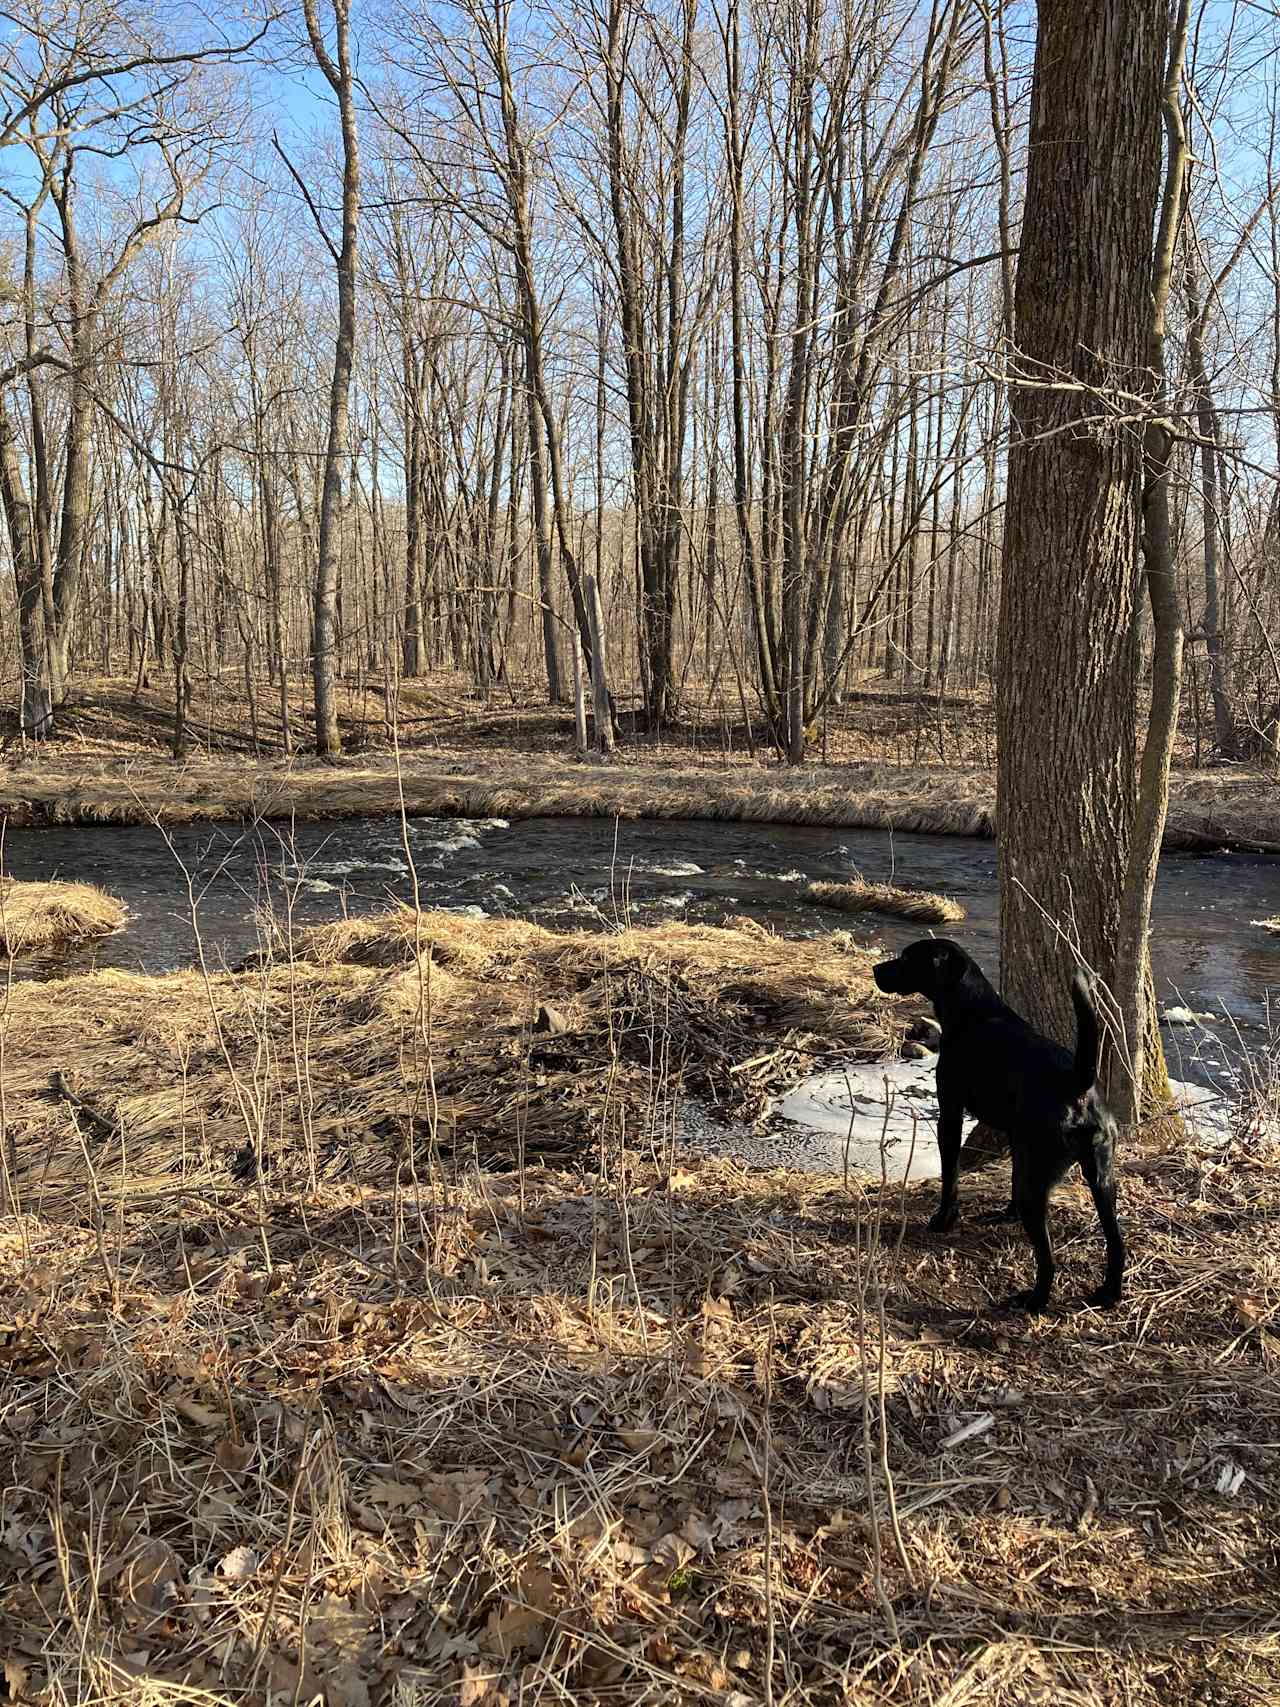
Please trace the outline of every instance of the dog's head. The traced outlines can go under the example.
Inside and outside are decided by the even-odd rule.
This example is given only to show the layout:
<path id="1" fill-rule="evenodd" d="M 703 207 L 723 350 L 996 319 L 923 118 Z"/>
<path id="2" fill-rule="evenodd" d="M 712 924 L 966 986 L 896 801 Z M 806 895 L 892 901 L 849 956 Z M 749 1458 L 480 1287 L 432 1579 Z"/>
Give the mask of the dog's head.
<path id="1" fill-rule="evenodd" d="M 973 964 L 970 956 L 954 942 L 946 939 L 921 939 L 907 946 L 897 958 L 873 966 L 873 976 L 877 987 L 883 992 L 902 995 L 919 994 L 935 1002 L 960 983 Z"/>

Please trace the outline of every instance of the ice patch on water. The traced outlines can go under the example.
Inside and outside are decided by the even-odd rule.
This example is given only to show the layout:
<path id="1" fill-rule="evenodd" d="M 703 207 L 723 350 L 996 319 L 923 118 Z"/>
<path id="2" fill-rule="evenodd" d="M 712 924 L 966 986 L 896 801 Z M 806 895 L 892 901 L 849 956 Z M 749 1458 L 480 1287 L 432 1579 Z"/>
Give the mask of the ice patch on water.
<path id="1" fill-rule="evenodd" d="M 938 1114 L 935 1080 L 936 1056 L 925 1059 L 853 1064 L 811 1076 L 797 1084 L 774 1103 L 766 1132 L 726 1129 L 717 1141 L 715 1123 L 688 1110 L 688 1139 L 698 1148 L 732 1156 L 750 1165 L 769 1167 L 783 1165 L 824 1175 L 851 1172 L 892 1183 L 937 1178 L 941 1168 L 935 1132 Z M 1191 1136 L 1212 1147 L 1226 1144 L 1240 1129 L 1240 1105 L 1213 1088 L 1175 1080 L 1171 1089 Z M 965 1120 L 966 1135 L 976 1123 Z M 1274 1130 L 1261 1136 L 1280 1137 Z"/>
<path id="2" fill-rule="evenodd" d="M 695 862 L 675 860 L 670 861 L 641 859 L 634 862 L 634 869 L 648 874 L 673 878 L 689 877 L 704 875 L 704 868 Z"/>
<path id="3" fill-rule="evenodd" d="M 801 1082 L 781 1098 L 773 1110 L 777 1118 L 808 1130 L 816 1137 L 806 1150 L 812 1171 L 840 1173 L 846 1168 L 879 1177 L 882 1170 L 890 1181 L 936 1178 L 941 1168 L 936 1139 L 937 1103 L 933 1059 L 854 1064 L 845 1069 L 824 1072 Z"/>

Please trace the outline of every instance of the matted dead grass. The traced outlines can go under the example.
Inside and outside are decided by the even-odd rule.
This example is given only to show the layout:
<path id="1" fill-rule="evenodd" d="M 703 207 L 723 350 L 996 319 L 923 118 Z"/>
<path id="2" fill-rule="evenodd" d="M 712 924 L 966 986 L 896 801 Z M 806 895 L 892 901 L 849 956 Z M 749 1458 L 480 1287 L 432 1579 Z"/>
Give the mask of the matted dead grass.
<path id="1" fill-rule="evenodd" d="M 92 1110 L 95 1130 L 112 1138 L 93 1153 L 95 1167 L 124 1168 L 129 1190 L 164 1189 L 174 1177 L 224 1182 L 232 1173 L 305 1183 L 351 1176 L 381 1187 L 404 1170 L 426 1177 L 445 1155 L 507 1167 L 536 1158 L 592 1158 L 604 1143 L 662 1145 L 663 1123 L 654 1080 L 691 1090 L 729 1117 L 754 1119 L 779 1086 L 832 1052 L 875 1054 L 889 1050 L 898 1022 L 871 988 L 868 955 L 840 932 L 814 943 L 792 943 L 748 922 L 729 929 L 677 923 L 618 932 L 558 932 L 517 920 L 482 920 L 402 908 L 275 938 L 249 968 L 233 974 L 186 971 L 160 977 L 106 970 L 51 985 L 16 985 L 9 996 L 3 1075 L 9 1124 L 9 1177 L 18 1202 L 29 1209 L 84 1195 L 85 1155 L 66 1143 L 67 1101 L 49 1092 L 52 1072 Z M 554 1004 L 567 1025 L 557 1036 L 535 1036 L 530 1028 L 542 1004 Z"/>
<path id="2" fill-rule="evenodd" d="M 1280 913 L 1273 917 L 1265 919 L 1253 921 L 1255 925 L 1273 934 L 1280 935 Z"/>
<path id="3" fill-rule="evenodd" d="M 663 1106 L 683 1071 L 729 1087 L 764 1054 L 869 1045 L 886 1024 L 857 952 L 690 927 L 574 938 L 523 925 L 401 914 L 303 934 L 278 959 L 231 977 L 92 975 L 49 989 L 13 985 L 2 1018 L 7 1216 L 0 1225 L 0 1283 L 6 1300 L 1 1397 L 0 1652 L 14 1699 L 156 1704 L 324 1700 L 334 1707 L 516 1707 L 516 1703 L 892 1703 L 896 1707 L 1203 1707 L 1274 1701 L 1280 1691 L 1280 1455 L 1279 1157 L 1253 1149 L 1129 1158 L 1121 1199 L 1135 1257 L 1125 1305 L 1108 1317 L 1067 1308 L 1101 1260 L 1092 1209 L 1075 1185 L 1055 1200 L 1062 1312 L 1031 1323 L 988 1313 L 1027 1260 L 1020 1237 L 967 1222 L 953 1243 L 926 1235 L 934 1195 L 689 1161 L 671 1149 Z M 541 1040 L 528 1030 L 533 1001 L 555 996 L 575 1029 Z M 264 1171 L 240 1188 L 227 1168 L 246 1131 L 261 1136 Z M 529 1137 L 588 1115 L 567 1167 Z M 44 1093 L 50 1071 L 64 1072 L 80 1102 Z"/>
<path id="4" fill-rule="evenodd" d="M 955 923 L 963 921 L 966 916 L 964 907 L 954 899 L 930 892 L 903 888 L 859 879 L 847 882 L 816 881 L 807 885 L 802 892 L 804 898 L 817 905 L 848 913 L 876 912 L 929 923 Z"/>
<path id="5" fill-rule="evenodd" d="M 525 818 L 542 816 L 695 819 L 735 822 L 803 824 L 981 837 L 994 834 L 994 780 L 990 769 L 870 763 L 804 768 L 708 762 L 699 766 L 581 763 L 538 755 L 502 758 L 462 751 L 405 758 L 399 770 L 386 755 L 327 764 L 304 758 L 285 764 L 240 759 L 196 758 L 179 767 L 160 760 L 90 757 L 73 764 L 58 750 L 0 776 L 0 814 L 14 823 L 95 824 L 188 823 L 232 819 L 322 819 L 389 815 L 404 807 L 412 815 Z M 1249 770 L 1176 774 L 1165 840 L 1166 849 L 1210 851 L 1231 848 L 1280 853 L 1280 783 Z"/>
<path id="6" fill-rule="evenodd" d="M 8 956 L 73 946 L 115 932 L 124 925 L 128 913 L 122 902 L 93 884 L 67 881 L 20 881 L 0 877 L 0 956 Z"/>

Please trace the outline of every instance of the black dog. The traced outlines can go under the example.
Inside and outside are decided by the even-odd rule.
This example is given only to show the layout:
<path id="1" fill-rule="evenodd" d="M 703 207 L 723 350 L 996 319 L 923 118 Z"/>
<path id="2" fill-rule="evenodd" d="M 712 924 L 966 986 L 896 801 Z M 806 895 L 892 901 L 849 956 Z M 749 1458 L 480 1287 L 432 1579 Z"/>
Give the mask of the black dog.
<path id="1" fill-rule="evenodd" d="M 1075 1056 L 1031 1028 L 999 996 L 970 955 L 952 941 L 926 939 L 909 945 L 898 958 L 874 966 L 875 983 L 886 993 L 926 995 L 932 1003 L 942 1030 L 937 1075 L 942 1172 L 940 1206 L 929 1224 L 931 1231 L 948 1232 L 958 1220 L 956 1184 L 965 1111 L 1008 1136 L 1013 1158 L 1013 1206 L 1033 1246 L 1036 1260 L 1035 1287 L 1008 1300 L 1007 1307 L 1038 1312 L 1046 1307 L 1055 1277 L 1047 1219 L 1048 1196 L 1073 1162 L 1078 1162 L 1091 1192 L 1106 1243 L 1107 1266 L 1103 1285 L 1088 1299 L 1093 1306 L 1112 1307 L 1120 1300 L 1126 1250 L 1116 1218 L 1112 1152 L 1117 1125 L 1096 1087 L 1099 1038 L 1097 1018 L 1086 977 L 1077 972 L 1070 990 L 1078 1024 Z"/>

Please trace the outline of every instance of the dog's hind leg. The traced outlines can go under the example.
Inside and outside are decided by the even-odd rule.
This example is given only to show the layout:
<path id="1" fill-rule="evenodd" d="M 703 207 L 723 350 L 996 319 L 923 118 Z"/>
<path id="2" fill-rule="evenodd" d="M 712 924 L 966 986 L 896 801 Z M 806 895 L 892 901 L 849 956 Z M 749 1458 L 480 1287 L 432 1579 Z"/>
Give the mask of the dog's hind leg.
<path id="1" fill-rule="evenodd" d="M 944 1064 L 941 1058 L 937 1069 L 937 1090 L 939 1101 L 938 1137 L 941 1162 L 941 1191 L 939 1207 L 928 1224 L 929 1231 L 939 1233 L 950 1231 L 958 1221 L 957 1181 L 962 1138 L 964 1110 L 963 1100 L 948 1087 Z"/>
<path id="2" fill-rule="evenodd" d="M 1089 1296 L 1088 1303 L 1098 1308 L 1111 1308 L 1120 1301 L 1126 1252 L 1116 1213 L 1116 1192 L 1114 1178 L 1112 1140 L 1106 1133 L 1095 1135 L 1090 1146 L 1080 1158 L 1081 1168 L 1089 1188 L 1102 1229 L 1106 1246 L 1106 1270 L 1103 1284 Z"/>
<path id="3" fill-rule="evenodd" d="M 1048 1200 L 1054 1181 L 1052 1173 L 1034 1169 L 1019 1156 L 1019 1149 L 1015 1145 L 1013 1189 L 1014 1199 L 1023 1228 L 1032 1246 L 1036 1265 L 1035 1283 L 1031 1290 L 1016 1293 L 1005 1300 L 1003 1308 L 1024 1310 L 1030 1313 L 1042 1312 L 1048 1304 L 1056 1271 L 1048 1225 Z"/>

